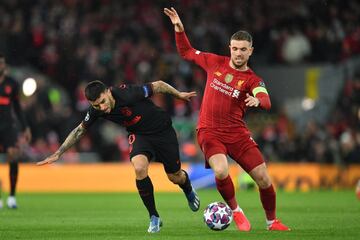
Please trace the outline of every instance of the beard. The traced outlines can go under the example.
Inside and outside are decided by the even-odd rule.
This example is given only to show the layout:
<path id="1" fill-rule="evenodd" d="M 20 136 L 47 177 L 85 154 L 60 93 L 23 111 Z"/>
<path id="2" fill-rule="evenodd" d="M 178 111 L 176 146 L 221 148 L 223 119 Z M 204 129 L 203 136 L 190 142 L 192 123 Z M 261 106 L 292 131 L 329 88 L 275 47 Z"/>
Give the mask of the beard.
<path id="1" fill-rule="evenodd" d="M 232 63 L 236 69 L 242 69 L 240 68 L 245 67 L 243 66 L 247 64 L 247 61 L 242 62 L 241 64 L 237 64 L 235 61 L 231 60 L 232 62 Z"/>

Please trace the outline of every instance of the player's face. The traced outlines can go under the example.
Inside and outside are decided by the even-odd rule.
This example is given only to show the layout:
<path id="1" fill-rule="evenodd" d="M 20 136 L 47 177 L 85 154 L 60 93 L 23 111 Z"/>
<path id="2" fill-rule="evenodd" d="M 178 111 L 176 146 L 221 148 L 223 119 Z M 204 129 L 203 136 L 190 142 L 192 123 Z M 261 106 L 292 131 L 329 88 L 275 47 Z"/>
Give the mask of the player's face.
<path id="1" fill-rule="evenodd" d="M 243 40 L 231 40 L 229 48 L 230 48 L 231 58 L 231 66 L 235 68 L 236 69 L 242 69 L 242 68 L 247 66 L 247 63 L 253 51 L 253 47 L 252 47 L 250 42 Z"/>
<path id="2" fill-rule="evenodd" d="M 111 94 L 110 90 L 108 89 L 101 93 L 101 94 L 99 98 L 94 101 L 89 101 L 93 108 L 95 109 L 106 113 L 110 113 L 112 109 Z"/>

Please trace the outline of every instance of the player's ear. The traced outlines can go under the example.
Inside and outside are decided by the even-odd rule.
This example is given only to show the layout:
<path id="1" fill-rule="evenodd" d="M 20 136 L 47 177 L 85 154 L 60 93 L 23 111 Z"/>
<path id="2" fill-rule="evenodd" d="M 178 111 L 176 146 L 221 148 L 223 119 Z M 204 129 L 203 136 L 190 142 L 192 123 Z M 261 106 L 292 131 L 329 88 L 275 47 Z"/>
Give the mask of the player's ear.
<path id="1" fill-rule="evenodd" d="M 254 47 L 252 47 L 250 48 L 250 52 L 249 56 L 251 56 L 253 53 Z"/>

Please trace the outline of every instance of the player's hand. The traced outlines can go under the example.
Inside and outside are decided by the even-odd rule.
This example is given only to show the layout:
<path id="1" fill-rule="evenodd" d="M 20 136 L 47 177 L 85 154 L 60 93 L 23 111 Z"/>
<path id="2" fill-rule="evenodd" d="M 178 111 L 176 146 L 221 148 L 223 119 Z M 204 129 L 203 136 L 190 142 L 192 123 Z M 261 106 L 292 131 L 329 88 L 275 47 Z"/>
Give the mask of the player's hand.
<path id="1" fill-rule="evenodd" d="M 170 9 L 166 8 L 164 8 L 164 12 L 170 19 L 172 23 L 175 27 L 175 31 L 178 32 L 182 32 L 184 31 L 184 27 L 177 12 L 176 11 L 172 6 Z"/>
<path id="2" fill-rule="evenodd" d="M 246 95 L 246 99 L 244 100 L 246 104 L 246 106 L 251 107 L 258 107 L 260 103 L 259 99 L 250 95 L 248 92 Z"/>
<path id="3" fill-rule="evenodd" d="M 194 91 L 190 92 L 180 92 L 178 98 L 186 101 L 190 101 L 190 98 L 193 97 L 197 96 L 197 93 Z"/>
<path id="4" fill-rule="evenodd" d="M 37 162 L 36 165 L 41 166 L 41 165 L 50 164 L 58 160 L 59 160 L 60 156 L 61 155 L 55 154 L 54 154 L 50 156 L 45 159 L 45 160 Z"/>

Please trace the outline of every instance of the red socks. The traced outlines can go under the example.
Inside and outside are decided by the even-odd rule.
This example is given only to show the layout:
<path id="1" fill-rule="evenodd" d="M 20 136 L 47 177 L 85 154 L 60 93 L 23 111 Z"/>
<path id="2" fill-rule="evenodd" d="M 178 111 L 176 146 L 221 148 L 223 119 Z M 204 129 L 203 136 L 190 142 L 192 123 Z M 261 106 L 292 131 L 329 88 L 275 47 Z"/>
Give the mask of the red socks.
<path id="1" fill-rule="evenodd" d="M 263 208 L 264 208 L 267 220 L 274 220 L 276 217 L 275 213 L 276 207 L 276 194 L 272 184 L 271 186 L 265 189 L 263 189 L 259 188 L 261 203 L 262 201 Z"/>
<path id="2" fill-rule="evenodd" d="M 233 183 L 231 178 L 229 174 L 225 179 L 221 180 L 215 177 L 217 189 L 225 201 L 229 206 L 232 210 L 236 209 L 238 205 L 235 196 L 235 192 Z M 276 217 L 275 210 L 276 212 L 276 194 L 272 184 L 269 188 L 263 189 L 259 188 L 260 196 L 263 208 L 264 208 L 267 220 L 274 220 Z"/>
<path id="3" fill-rule="evenodd" d="M 235 192 L 233 183 L 231 178 L 229 174 L 225 179 L 221 180 L 215 177 L 217 189 L 221 195 L 228 205 L 232 210 L 236 209 L 238 205 L 235 198 Z"/>

